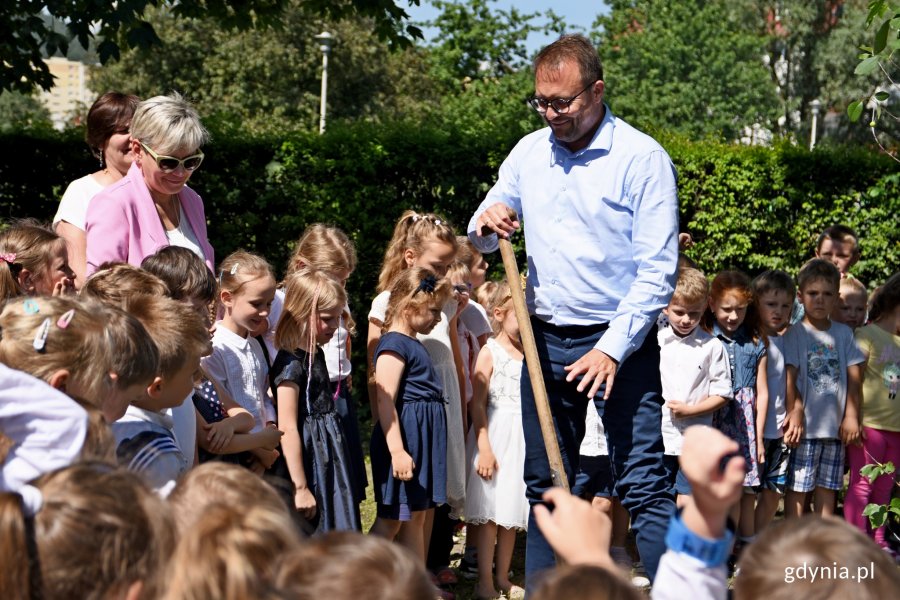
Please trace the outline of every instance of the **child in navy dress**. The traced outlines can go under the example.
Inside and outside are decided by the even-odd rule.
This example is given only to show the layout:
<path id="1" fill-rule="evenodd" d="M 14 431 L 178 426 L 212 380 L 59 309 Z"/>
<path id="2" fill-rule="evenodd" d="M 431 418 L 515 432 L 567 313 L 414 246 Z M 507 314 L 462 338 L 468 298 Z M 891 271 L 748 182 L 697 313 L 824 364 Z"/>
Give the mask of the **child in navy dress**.
<path id="1" fill-rule="evenodd" d="M 329 341 L 338 327 L 346 304 L 346 293 L 341 283 L 320 272 L 306 271 L 290 275 L 286 280 L 284 308 L 275 333 L 275 342 L 278 352 L 270 372 L 276 400 L 279 429 L 283 430 L 282 449 L 284 458 L 294 489 L 294 507 L 321 532 L 336 530 L 361 530 L 360 515 L 353 491 L 352 459 L 340 416 L 335 409 L 335 395 L 332 391 L 324 354 L 319 345 Z"/>
<path id="2" fill-rule="evenodd" d="M 391 539 L 396 538 L 424 563 L 426 551 L 424 533 L 426 511 L 447 501 L 447 426 L 442 389 L 430 356 L 416 335 L 429 333 L 441 318 L 441 307 L 450 296 L 450 286 L 445 280 L 439 283 L 431 270 L 414 267 L 399 272 L 390 287 L 390 296 L 383 332 L 374 354 L 375 388 L 377 392 L 378 423 L 373 432 L 371 444 L 372 472 L 378 516 L 370 532 Z"/>

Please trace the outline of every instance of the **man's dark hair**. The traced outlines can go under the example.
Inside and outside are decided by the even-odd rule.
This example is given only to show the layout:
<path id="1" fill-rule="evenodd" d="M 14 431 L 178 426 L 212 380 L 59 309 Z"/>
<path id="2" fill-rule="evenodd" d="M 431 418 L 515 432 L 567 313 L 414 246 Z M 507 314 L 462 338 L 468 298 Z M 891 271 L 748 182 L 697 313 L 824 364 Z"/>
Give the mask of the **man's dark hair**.
<path id="1" fill-rule="evenodd" d="M 561 37 L 541 50 L 532 62 L 536 74 L 540 69 L 558 69 L 565 61 L 572 60 L 578 64 L 582 79 L 582 83 L 586 86 L 598 80 L 603 80 L 602 65 L 597 51 L 591 43 L 583 34 L 566 34 Z"/>

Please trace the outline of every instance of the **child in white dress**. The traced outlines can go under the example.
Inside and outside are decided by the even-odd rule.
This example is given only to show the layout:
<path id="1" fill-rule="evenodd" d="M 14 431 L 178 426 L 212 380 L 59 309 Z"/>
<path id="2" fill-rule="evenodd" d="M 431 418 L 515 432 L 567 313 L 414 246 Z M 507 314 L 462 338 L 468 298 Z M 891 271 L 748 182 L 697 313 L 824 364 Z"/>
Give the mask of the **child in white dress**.
<path id="1" fill-rule="evenodd" d="M 479 352 L 474 372 L 474 392 L 470 408 L 472 417 L 472 435 L 468 443 L 475 444 L 468 481 L 465 509 L 467 522 L 479 525 L 477 544 L 479 579 L 475 594 L 480 598 L 493 598 L 499 596 L 496 587 L 511 596 L 521 594 L 522 590 L 510 582 L 508 574 L 515 543 L 516 530 L 526 530 L 529 510 L 523 476 L 525 448 L 520 401 L 520 384 L 523 356 L 517 320 L 512 305 L 509 286 L 504 283 L 497 286 L 488 304 L 495 334 Z"/>

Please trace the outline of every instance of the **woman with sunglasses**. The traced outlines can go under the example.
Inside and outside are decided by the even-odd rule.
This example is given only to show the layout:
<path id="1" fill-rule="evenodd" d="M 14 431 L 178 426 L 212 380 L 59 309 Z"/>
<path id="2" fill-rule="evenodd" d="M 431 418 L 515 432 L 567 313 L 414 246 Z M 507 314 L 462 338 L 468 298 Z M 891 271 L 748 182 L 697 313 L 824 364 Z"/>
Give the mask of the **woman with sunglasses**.
<path id="1" fill-rule="evenodd" d="M 133 114 L 140 101 L 139 97 L 118 92 L 108 92 L 97 98 L 87 114 L 85 139 L 94 157 L 99 160 L 99 170 L 71 182 L 64 193 L 53 222 L 56 233 L 67 241 L 69 264 L 75 274 L 75 287 L 79 290 L 86 276 L 86 250 L 85 220 L 90 200 L 103 189 L 124 177 L 131 165 L 133 159 L 129 130 Z"/>
<path id="2" fill-rule="evenodd" d="M 213 249 L 208 242 L 204 207 L 201 197 L 185 184 L 205 157 L 200 148 L 210 138 L 195 109 L 176 92 L 169 96 L 157 96 L 139 103 L 131 122 L 131 148 L 134 160 L 126 176 L 96 195 L 89 205 L 86 222 L 87 244 L 87 270 L 88 276 L 106 261 L 124 261 L 139 267 L 144 258 L 167 246 L 173 245 L 188 248 L 202 258 L 212 271 L 214 263 Z"/>

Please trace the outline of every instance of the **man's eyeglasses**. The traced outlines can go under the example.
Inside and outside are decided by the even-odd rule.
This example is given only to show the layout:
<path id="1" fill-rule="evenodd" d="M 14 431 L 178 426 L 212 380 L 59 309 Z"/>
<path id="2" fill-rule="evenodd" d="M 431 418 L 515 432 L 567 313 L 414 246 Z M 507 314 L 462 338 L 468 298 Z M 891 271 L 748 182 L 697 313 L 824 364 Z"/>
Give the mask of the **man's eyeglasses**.
<path id="1" fill-rule="evenodd" d="M 139 141 L 141 146 L 155 161 L 158 167 L 165 173 L 169 173 L 177 170 L 180 165 L 187 171 L 191 172 L 200 167 L 205 155 L 201 152 L 181 159 L 170 156 L 160 155 L 155 152 L 143 142 Z"/>
<path id="2" fill-rule="evenodd" d="M 547 99 L 533 96 L 526 99 L 527 103 L 535 110 L 540 113 L 545 113 L 550 106 L 558 114 L 564 114 L 568 112 L 571 104 L 577 98 L 594 85 L 595 82 L 591 82 L 576 95 L 568 99 L 560 98 Z"/>

